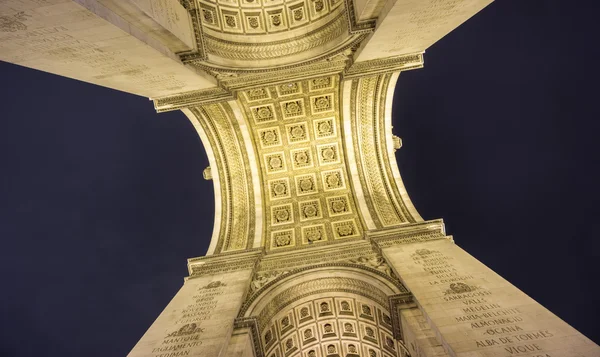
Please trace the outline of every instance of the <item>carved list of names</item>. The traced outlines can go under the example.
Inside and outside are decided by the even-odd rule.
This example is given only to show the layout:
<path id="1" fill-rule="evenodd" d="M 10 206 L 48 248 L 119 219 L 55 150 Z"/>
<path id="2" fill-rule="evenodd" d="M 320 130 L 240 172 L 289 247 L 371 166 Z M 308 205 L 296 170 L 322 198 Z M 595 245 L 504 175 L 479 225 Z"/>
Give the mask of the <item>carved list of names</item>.
<path id="1" fill-rule="evenodd" d="M 451 356 L 545 357 L 566 357 L 599 356 L 600 351 L 594 343 L 457 246 L 447 239 L 421 243 L 399 245 L 383 249 L 384 255 L 393 266 L 401 279 L 414 295 L 419 307 L 433 329 L 437 332 L 443 346 Z"/>

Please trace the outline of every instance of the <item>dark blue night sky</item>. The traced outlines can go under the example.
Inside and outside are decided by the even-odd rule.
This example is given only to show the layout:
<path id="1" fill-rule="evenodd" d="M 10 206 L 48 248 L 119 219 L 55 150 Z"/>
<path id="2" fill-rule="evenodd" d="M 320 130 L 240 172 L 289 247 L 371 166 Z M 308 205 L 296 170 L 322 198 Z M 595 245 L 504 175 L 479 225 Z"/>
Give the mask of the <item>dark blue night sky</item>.
<path id="1" fill-rule="evenodd" d="M 212 233 L 214 206 L 212 182 L 202 180 L 202 171 L 209 163 L 193 126 L 181 112 L 156 114 L 148 99 L 0 62 L 2 106 L 0 125 L 0 258 L 2 286 L 0 297 L 0 356 L 125 356 L 177 291 L 187 274 L 185 258 L 204 255 Z M 600 254 L 599 155 L 600 111 L 596 5 L 591 1 L 499 0 L 426 51 L 425 68 L 400 75 L 394 105 L 394 130 L 405 144 L 396 154 L 404 181 L 415 206 L 425 219 L 443 218 L 456 243 L 596 342 L 600 342 L 598 283 Z"/>

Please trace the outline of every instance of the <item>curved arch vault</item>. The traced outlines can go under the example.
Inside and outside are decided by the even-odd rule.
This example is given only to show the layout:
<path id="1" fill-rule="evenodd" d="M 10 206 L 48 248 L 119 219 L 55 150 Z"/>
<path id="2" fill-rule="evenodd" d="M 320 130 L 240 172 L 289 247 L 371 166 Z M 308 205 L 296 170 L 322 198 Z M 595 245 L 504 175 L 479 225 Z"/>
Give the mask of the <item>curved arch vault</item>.
<path id="1" fill-rule="evenodd" d="M 400 178 L 394 154 L 402 142 L 392 133 L 391 112 L 394 87 L 402 72 L 423 67 L 424 50 L 489 4 L 489 0 L 21 0 L 0 3 L 0 59 L 18 64 L 151 98 L 157 111 L 182 110 L 195 127 L 208 153 L 210 165 L 204 173 L 215 185 L 215 223 L 207 256 L 188 259 L 189 276 L 175 297 L 131 351 L 130 356 L 174 357 L 185 356 L 285 357 L 530 356 L 600 356 L 599 347 L 454 244 L 440 220 L 424 221 L 413 207 Z"/>

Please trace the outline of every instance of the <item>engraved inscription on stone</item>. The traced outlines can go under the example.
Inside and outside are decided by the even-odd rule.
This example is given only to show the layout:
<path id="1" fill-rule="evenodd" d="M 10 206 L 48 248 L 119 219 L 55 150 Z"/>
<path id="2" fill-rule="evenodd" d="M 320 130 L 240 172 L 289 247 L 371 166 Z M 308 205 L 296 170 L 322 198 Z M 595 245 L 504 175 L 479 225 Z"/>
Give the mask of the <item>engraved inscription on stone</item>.
<path id="1" fill-rule="evenodd" d="M 120 28 L 74 2 L 64 0 L 58 4 L 54 1 L 21 0 L 17 1 L 4 1 L 0 6 L 0 60 L 6 61 L 148 97 L 159 97 L 176 93 L 213 87 L 213 83 L 199 75 Z M 152 34 L 135 33 L 149 38 Z M 134 25 L 130 25 L 128 29 L 133 29 Z M 165 0 L 153 0 L 160 2 Z M 108 19 L 118 18 L 114 16 Z"/>
<path id="2" fill-rule="evenodd" d="M 396 246 L 383 249 L 383 254 L 394 266 L 423 309 L 423 313 L 432 321 L 432 328 L 438 329 L 443 339 L 456 354 L 480 352 L 486 355 L 513 356 L 527 355 L 559 357 L 565 355 L 561 348 L 568 345 L 572 348 L 579 348 L 584 351 L 594 344 L 588 340 L 590 345 L 581 342 L 586 338 L 503 279 L 470 256 L 448 240 L 437 240 L 424 243 Z"/>
<path id="3" fill-rule="evenodd" d="M 201 277 L 188 280 L 128 356 L 136 357 L 207 356 L 215 356 L 224 349 L 227 336 L 242 302 L 242 297 L 246 289 L 251 273 L 250 269 L 219 274 L 218 281 L 211 276 Z"/>

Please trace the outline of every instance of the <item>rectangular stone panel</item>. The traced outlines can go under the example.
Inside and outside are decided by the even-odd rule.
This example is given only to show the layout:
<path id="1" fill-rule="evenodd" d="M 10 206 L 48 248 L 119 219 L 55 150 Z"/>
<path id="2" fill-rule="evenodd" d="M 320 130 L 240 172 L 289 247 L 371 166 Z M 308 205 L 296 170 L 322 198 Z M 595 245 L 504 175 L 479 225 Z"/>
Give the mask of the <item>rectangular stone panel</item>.
<path id="1" fill-rule="evenodd" d="M 219 274 L 202 276 L 194 279 L 187 280 L 177 294 L 133 349 L 128 356 L 137 357 L 195 356 L 210 357 L 224 356 L 232 334 L 234 321 L 241 306 L 243 297 L 247 288 L 252 272 L 250 268 L 249 269 Z"/>
<path id="2" fill-rule="evenodd" d="M 409 309 L 403 309 L 400 311 L 401 319 L 400 317 L 401 325 L 402 337 L 406 347 L 414 357 L 448 357 L 448 354 L 444 350 L 429 327 L 429 325 L 418 308 L 411 308 Z"/>
<path id="3" fill-rule="evenodd" d="M 467 357 L 483 356 L 516 357 L 522 356 L 565 357 L 589 357 L 600 356 L 600 347 L 587 338 L 449 240 L 442 239 L 423 243 L 403 244 L 383 248 L 383 254 L 408 289 L 413 293 L 418 305 L 427 321 L 449 355 Z"/>
<path id="4" fill-rule="evenodd" d="M 494 0 L 402 0 L 392 1 L 388 0 L 379 15 L 376 31 L 370 38 L 358 57 L 357 62 L 402 55 L 422 52 L 488 5 Z"/>
<path id="5" fill-rule="evenodd" d="M 196 46 L 191 19 L 187 11 L 178 1 L 166 0 L 132 0 L 141 10 L 174 35 L 192 49 Z"/>
<path id="6" fill-rule="evenodd" d="M 156 98 L 184 92 L 216 87 L 214 81 L 188 68 L 179 61 L 174 52 L 189 50 L 186 45 L 128 1 L 100 0 L 7 0 L 0 2 L 0 60 L 103 86 L 143 96 Z"/>

